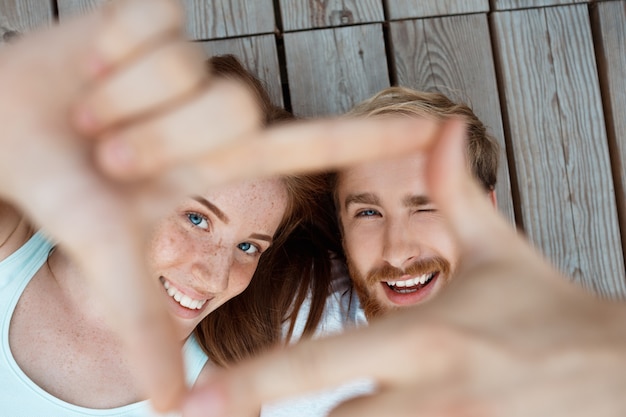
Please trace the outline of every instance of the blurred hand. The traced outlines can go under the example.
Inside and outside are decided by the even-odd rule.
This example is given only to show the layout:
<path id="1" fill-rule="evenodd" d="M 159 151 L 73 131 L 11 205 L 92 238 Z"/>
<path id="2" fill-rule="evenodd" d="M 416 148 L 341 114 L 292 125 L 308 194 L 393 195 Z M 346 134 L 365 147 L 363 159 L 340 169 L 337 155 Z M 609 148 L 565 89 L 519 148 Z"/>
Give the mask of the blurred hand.
<path id="1" fill-rule="evenodd" d="M 425 140 L 421 146 L 429 152 L 428 183 L 432 198 L 448 220 L 462 250 L 462 264 L 457 277 L 445 292 L 430 303 L 396 312 L 365 328 L 332 338 L 302 342 L 285 350 L 278 350 L 216 374 L 195 388 L 184 409 L 186 417 L 248 415 L 257 411 L 262 403 L 332 386 L 358 378 L 373 378 L 379 384 L 377 394 L 348 401 L 335 409 L 331 416 L 537 416 L 617 416 L 626 413 L 626 401 L 623 396 L 626 385 L 626 313 L 623 305 L 598 300 L 572 285 L 541 258 L 490 206 L 482 191 L 465 169 L 463 124 L 456 121 L 447 124 L 436 141 Z"/>
<path id="2" fill-rule="evenodd" d="M 171 102 L 188 95 L 206 83 L 203 59 L 184 39 L 182 33 L 182 14 L 174 2 L 167 0 L 131 0 L 111 3 L 103 10 L 60 26 L 24 37 L 0 52 L 0 123 L 2 130 L 0 141 L 0 197 L 18 206 L 37 226 L 41 227 L 77 261 L 108 310 L 111 325 L 122 337 L 138 370 L 140 382 L 158 409 L 165 410 L 178 405 L 185 390 L 179 341 L 175 338 L 172 324 L 158 293 L 158 282 L 147 274 L 144 268 L 143 241 L 145 221 L 136 206 L 145 184 L 121 187 L 100 174 L 93 162 L 93 146 L 74 132 L 73 124 L 93 126 L 90 113 L 70 110 L 78 98 L 94 80 L 122 80 L 127 106 L 136 106 L 141 99 L 149 99 L 154 107 L 165 107 Z M 148 98 L 146 91 L 134 92 L 131 85 L 148 79 L 155 85 Z"/>

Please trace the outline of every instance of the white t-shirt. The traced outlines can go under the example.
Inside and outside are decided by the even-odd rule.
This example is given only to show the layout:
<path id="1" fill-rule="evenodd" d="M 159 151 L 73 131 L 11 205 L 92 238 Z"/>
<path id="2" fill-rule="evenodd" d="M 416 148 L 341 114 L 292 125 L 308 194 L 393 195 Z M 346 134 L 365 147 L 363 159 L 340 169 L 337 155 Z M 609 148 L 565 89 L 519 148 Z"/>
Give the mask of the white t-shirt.
<path id="1" fill-rule="evenodd" d="M 352 398 L 369 394 L 375 390 L 375 384 L 370 379 L 353 381 L 347 384 L 284 401 L 263 405 L 260 417 L 320 417 L 325 416 L 334 408 L 342 402 Z M 324 313 L 312 338 L 319 338 L 339 333 L 352 328 L 368 325 L 357 295 L 353 292 L 351 282 L 344 268 L 335 262 L 334 267 L 331 293 L 327 300 Z M 310 308 L 310 299 L 307 299 L 300 308 L 290 343 L 296 343 L 302 334 Z"/>

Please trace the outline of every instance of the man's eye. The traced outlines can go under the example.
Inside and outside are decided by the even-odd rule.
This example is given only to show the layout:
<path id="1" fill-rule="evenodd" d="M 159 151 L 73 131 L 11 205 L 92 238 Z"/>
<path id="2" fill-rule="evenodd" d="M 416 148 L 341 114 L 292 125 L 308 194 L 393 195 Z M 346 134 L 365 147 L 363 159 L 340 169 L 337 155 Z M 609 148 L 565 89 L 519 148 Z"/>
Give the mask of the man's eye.
<path id="1" fill-rule="evenodd" d="M 244 243 L 240 243 L 237 247 L 246 254 L 253 255 L 261 252 L 260 251 L 259 248 L 255 245 L 248 242 L 242 242 Z"/>
<path id="2" fill-rule="evenodd" d="M 207 219 L 203 216 L 197 213 L 192 212 L 186 214 L 189 221 L 195 226 L 204 229 L 208 229 L 209 227 Z"/>
<path id="3" fill-rule="evenodd" d="M 357 212 L 356 217 L 371 217 L 379 215 L 379 212 L 375 210 L 371 209 L 367 209 L 365 210 L 364 210 Z"/>

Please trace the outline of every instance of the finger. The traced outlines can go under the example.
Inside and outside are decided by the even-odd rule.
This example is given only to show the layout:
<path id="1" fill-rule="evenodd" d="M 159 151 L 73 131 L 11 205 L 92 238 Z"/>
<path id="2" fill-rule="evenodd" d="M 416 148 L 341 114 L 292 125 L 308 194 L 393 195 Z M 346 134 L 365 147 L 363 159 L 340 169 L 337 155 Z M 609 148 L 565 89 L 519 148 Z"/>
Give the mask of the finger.
<path id="1" fill-rule="evenodd" d="M 142 388 L 145 396 L 151 399 L 152 406 L 158 411 L 167 411 L 179 408 L 181 401 L 187 390 L 184 379 L 181 350 L 171 318 L 165 309 L 155 280 L 150 278 L 141 261 L 144 257 L 143 246 L 139 244 L 137 237 L 115 232 L 108 240 L 106 236 L 97 236 L 98 242 L 98 256 L 90 256 L 88 265 L 82 265 L 109 314 L 109 321 L 112 327 L 120 336 L 126 349 L 128 361 L 133 367 L 138 386 Z"/>
<path id="2" fill-rule="evenodd" d="M 412 151 L 423 149 L 429 146 L 440 126 L 437 121 L 426 119 L 389 118 L 376 120 L 370 119 L 357 120 L 343 119 L 314 121 L 288 124 L 268 129 L 257 135 L 246 137 L 239 141 L 217 150 L 202 161 L 204 176 L 210 181 L 222 182 L 254 177 L 282 174 L 299 173 L 339 168 L 348 165 L 375 159 L 391 158 Z"/>
<path id="3" fill-rule="evenodd" d="M 149 177 L 162 171 L 177 163 L 185 163 L 204 154 L 209 153 L 226 142 L 231 141 L 258 130 L 261 126 L 261 117 L 256 100 L 247 87 L 232 80 L 216 80 L 206 91 L 191 102 L 165 114 L 159 114 L 141 123 L 135 123 L 130 127 L 116 131 L 99 142 L 96 153 L 97 164 L 111 177 L 120 180 L 135 180 Z"/>
<path id="4" fill-rule="evenodd" d="M 75 106 L 75 125 L 84 134 L 95 135 L 116 125 L 157 112 L 188 95 L 204 83 L 208 76 L 202 54 L 191 44 L 182 40 L 176 40 L 167 43 L 149 52 L 96 83 L 92 89 L 83 96 Z"/>
<path id="5" fill-rule="evenodd" d="M 445 216 L 465 257 L 476 263 L 480 263 L 484 257 L 495 259 L 510 251 L 510 244 L 522 243 L 515 232 L 509 225 L 495 210 L 488 196 L 488 191 L 481 187 L 471 173 L 468 165 L 466 125 L 461 119 L 454 119 L 444 125 L 432 147 L 427 162 L 426 175 L 429 193 Z M 505 240 L 509 244 L 502 244 Z"/>
<path id="6" fill-rule="evenodd" d="M 88 59 L 86 63 L 87 75 L 94 79 L 116 68 L 142 51 L 153 46 L 165 38 L 182 36 L 184 21 L 183 13 L 178 2 L 171 0 L 136 0 L 124 1 L 119 0 L 106 4 L 101 11 L 104 20 L 102 28 L 99 32 Z"/>
<path id="7" fill-rule="evenodd" d="M 485 417 L 493 414 L 486 404 L 475 400 L 469 401 L 464 399 L 464 395 L 459 395 L 457 384 L 449 380 L 447 384 L 425 385 L 410 385 L 397 387 L 372 395 L 352 399 L 341 404 L 330 413 L 327 417 L 348 417 L 352 416 L 367 417 L 377 417 L 383 415 L 398 417 L 411 417 L 415 416 L 426 417 Z"/>
<path id="8" fill-rule="evenodd" d="M 425 119 L 352 120 L 340 119 L 290 123 L 259 132 L 248 134 L 222 146 L 218 143 L 213 151 L 199 151 L 195 144 L 195 154 L 204 154 L 177 166 L 168 174 L 171 183 L 178 182 L 183 188 L 194 184 L 218 184 L 250 178 L 280 174 L 298 173 L 335 168 L 372 159 L 391 157 L 429 146 L 439 126 L 438 122 Z M 120 164 L 113 168 L 114 151 L 110 153 L 102 163 L 108 165 L 109 172 L 117 168 L 117 177 L 125 179 L 140 177 L 162 170 L 164 165 L 176 162 L 161 153 L 165 145 L 161 144 L 148 151 L 156 155 L 151 159 L 144 157 L 143 152 L 132 149 L 132 153 L 137 159 L 127 164 L 123 170 Z M 180 151 L 174 151 L 181 162 L 184 158 Z M 203 142 L 211 141 L 212 137 Z"/>
<path id="9" fill-rule="evenodd" d="M 412 310 L 404 310 L 392 320 L 386 318 L 375 323 L 370 328 L 347 333 L 341 336 L 302 342 L 284 351 L 276 351 L 224 372 L 218 373 L 202 386 L 196 385 L 192 394 L 185 403 L 183 410 L 186 417 L 244 415 L 253 411 L 264 403 L 338 385 L 352 380 L 370 378 L 376 381 L 382 387 L 445 375 L 463 358 L 455 347 L 455 340 L 448 340 L 431 331 L 427 337 L 422 337 L 420 330 L 405 332 L 409 325 L 416 327 Z M 385 360 L 388 358 L 404 358 L 408 351 L 413 359 L 428 355 L 428 360 Z M 384 360 L 375 360 L 371 358 L 386 358 Z"/>

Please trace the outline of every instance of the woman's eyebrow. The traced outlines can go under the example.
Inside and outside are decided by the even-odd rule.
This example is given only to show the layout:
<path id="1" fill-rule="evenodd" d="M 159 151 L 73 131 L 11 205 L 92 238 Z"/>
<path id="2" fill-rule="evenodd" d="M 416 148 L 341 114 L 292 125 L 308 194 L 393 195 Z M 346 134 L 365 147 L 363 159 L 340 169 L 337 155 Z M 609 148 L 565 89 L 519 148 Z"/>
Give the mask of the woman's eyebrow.
<path id="1" fill-rule="evenodd" d="M 271 244 L 273 240 L 271 236 L 264 234 L 254 233 L 249 236 L 252 238 L 258 239 L 260 240 L 264 240 L 270 243 Z"/>
<path id="2" fill-rule="evenodd" d="M 215 214 L 221 221 L 227 224 L 228 224 L 230 220 L 229 219 L 223 211 L 222 211 L 216 206 L 204 198 L 200 196 L 193 196 L 193 199 L 203 205 L 209 210 Z"/>

